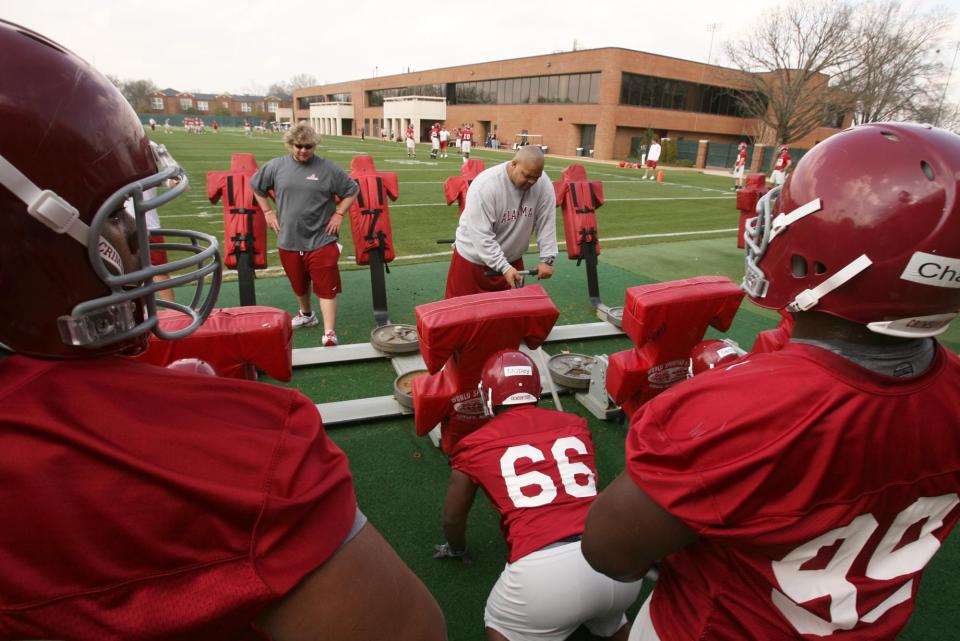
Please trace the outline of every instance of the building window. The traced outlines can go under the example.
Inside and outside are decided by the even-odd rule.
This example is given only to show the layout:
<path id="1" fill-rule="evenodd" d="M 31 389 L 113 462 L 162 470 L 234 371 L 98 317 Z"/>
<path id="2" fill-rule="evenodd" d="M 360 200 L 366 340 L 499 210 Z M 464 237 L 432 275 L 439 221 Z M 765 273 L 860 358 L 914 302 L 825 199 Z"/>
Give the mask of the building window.
<path id="1" fill-rule="evenodd" d="M 367 91 L 367 106 L 374 107 L 382 106 L 385 98 L 409 96 L 447 97 L 446 85 L 441 83 L 435 84 L 376 90 Z M 344 94 L 348 96 L 347 102 L 352 102 L 349 98 L 350 94 Z"/>
<path id="2" fill-rule="evenodd" d="M 242 102 L 240 106 L 241 108 L 241 112 L 244 113 L 250 113 L 252 110 L 250 104 L 246 102 Z"/>
<path id="3" fill-rule="evenodd" d="M 151 109 L 160 110 L 164 109 L 164 99 L 161 97 L 151 97 L 150 101 L 151 103 Z"/>
<path id="4" fill-rule="evenodd" d="M 278 104 L 274 102 L 271 102 L 267 103 L 267 111 L 270 113 L 276 113 L 278 106 Z"/>
<path id="5" fill-rule="evenodd" d="M 209 111 L 209 105 L 207 101 L 199 101 L 198 99 L 197 104 L 197 109 L 202 112 L 206 112 Z"/>
<path id="6" fill-rule="evenodd" d="M 180 98 L 179 101 L 181 109 L 191 109 L 193 106 L 193 102 L 192 98 Z"/>
<path id="7" fill-rule="evenodd" d="M 230 106 L 230 103 L 226 101 L 225 101 L 221 103 L 223 108 L 229 110 Z"/>
<path id="8" fill-rule="evenodd" d="M 448 100 L 453 104 L 546 104 L 569 103 L 594 104 L 598 101 L 599 87 L 599 72 L 592 73 L 513 78 L 484 81 L 455 83 L 455 88 Z"/>
<path id="9" fill-rule="evenodd" d="M 741 97 L 745 94 L 743 90 L 628 73 L 624 73 L 622 78 L 620 104 L 655 108 L 697 112 L 736 117 L 746 117 L 741 102 Z"/>

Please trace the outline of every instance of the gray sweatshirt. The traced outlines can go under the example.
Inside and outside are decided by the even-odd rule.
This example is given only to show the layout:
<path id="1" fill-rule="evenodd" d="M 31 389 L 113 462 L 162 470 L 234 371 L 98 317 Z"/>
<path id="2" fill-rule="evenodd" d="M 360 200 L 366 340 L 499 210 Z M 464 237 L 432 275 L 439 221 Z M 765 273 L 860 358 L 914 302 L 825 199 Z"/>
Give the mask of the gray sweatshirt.
<path id="1" fill-rule="evenodd" d="M 456 251 L 465 259 L 476 264 L 483 264 L 500 273 L 506 272 L 512 262 L 521 258 L 528 248 L 532 233 L 536 234 L 540 259 L 555 258 L 558 252 L 556 236 L 556 199 L 552 184 L 545 172 L 536 183 L 525 191 L 514 186 L 507 173 L 508 162 L 487 169 L 479 174 L 470 185 L 464 210 L 460 217 L 455 244 Z"/>

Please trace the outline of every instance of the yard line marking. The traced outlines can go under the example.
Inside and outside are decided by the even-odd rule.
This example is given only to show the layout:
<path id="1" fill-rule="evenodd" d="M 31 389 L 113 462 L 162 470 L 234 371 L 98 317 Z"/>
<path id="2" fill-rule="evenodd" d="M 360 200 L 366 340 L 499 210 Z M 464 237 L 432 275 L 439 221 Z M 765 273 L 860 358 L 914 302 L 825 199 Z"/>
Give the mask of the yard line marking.
<path id="1" fill-rule="evenodd" d="M 648 234 L 605 238 L 605 241 L 631 240 L 668 237 L 678 237 L 710 234 L 736 232 L 738 228 L 729 228 L 725 229 L 701 230 L 694 231 Z M 442 251 L 429 253 L 408 255 L 397 255 L 394 261 L 441 257 L 452 255 L 453 251 Z M 269 268 L 259 273 L 274 274 L 284 274 L 282 268 Z M 355 260 L 342 260 L 337 263 L 346 266 L 355 264 Z M 528 251 L 537 248 L 532 242 L 528 247 Z M 268 250 L 267 254 L 277 254 L 277 249 Z M 566 247 L 565 241 L 560 241 L 558 245 Z"/>

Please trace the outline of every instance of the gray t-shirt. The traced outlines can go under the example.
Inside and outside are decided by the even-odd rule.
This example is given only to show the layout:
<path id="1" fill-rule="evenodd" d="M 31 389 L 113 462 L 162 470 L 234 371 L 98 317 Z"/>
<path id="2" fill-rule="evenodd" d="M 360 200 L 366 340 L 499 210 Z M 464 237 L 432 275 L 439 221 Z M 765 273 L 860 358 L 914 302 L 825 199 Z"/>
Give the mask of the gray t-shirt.
<path id="1" fill-rule="evenodd" d="M 250 186 L 256 194 L 265 197 L 271 188 L 275 193 L 280 225 L 278 237 L 278 248 L 292 251 L 311 251 L 337 241 L 338 237 L 324 232 L 336 207 L 335 195 L 342 199 L 357 193 L 358 185 L 340 167 L 331 161 L 314 156 L 306 163 L 297 162 L 291 155 L 271 159 L 257 171 L 250 181 Z"/>
<path id="2" fill-rule="evenodd" d="M 518 260 L 528 248 L 532 233 L 536 234 L 540 258 L 556 258 L 558 251 L 556 236 L 556 198 L 553 185 L 545 172 L 537 182 L 527 190 L 518 189 L 511 181 L 507 173 L 509 161 L 481 172 L 470 185 L 464 210 L 460 217 L 455 245 L 458 254 L 472 263 L 485 265 L 501 273 L 506 271 L 511 262 Z"/>

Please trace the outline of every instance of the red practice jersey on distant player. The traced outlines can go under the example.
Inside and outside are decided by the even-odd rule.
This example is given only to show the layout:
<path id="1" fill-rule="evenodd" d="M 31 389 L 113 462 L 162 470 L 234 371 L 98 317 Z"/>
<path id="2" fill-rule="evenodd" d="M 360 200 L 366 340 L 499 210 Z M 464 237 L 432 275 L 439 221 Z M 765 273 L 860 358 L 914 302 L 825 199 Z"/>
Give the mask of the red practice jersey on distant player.
<path id="1" fill-rule="evenodd" d="M 467 128 L 462 131 L 462 140 L 468 142 L 472 141 L 472 130 L 468 128 Z"/>
<path id="2" fill-rule="evenodd" d="M 741 149 L 738 154 L 735 164 L 735 167 L 739 168 L 744 165 L 747 159 L 747 152 L 745 149 Z"/>
<path id="3" fill-rule="evenodd" d="M 553 542 L 582 533 L 587 513 L 597 494 L 597 477 L 592 439 L 585 419 L 569 414 L 538 408 L 532 405 L 517 407 L 492 419 L 482 427 L 460 440 L 453 452 L 450 466 L 470 477 L 483 488 L 501 515 L 501 526 L 508 545 L 508 562 L 513 562 Z"/>
<path id="4" fill-rule="evenodd" d="M 412 127 L 408 127 L 406 131 L 406 137 L 409 139 L 414 139 L 414 128 Z"/>
<path id="5" fill-rule="evenodd" d="M 783 152 L 777 157 L 774 168 L 776 170 L 782 170 L 786 167 L 788 162 L 792 159 L 788 152 Z"/>
<path id="6" fill-rule="evenodd" d="M 47 361 L 14 356 L 0 360 L 0 518 L 0 639 L 42 638 L 87 641 L 104 639 L 227 640 L 251 639 L 250 620 L 320 566 L 339 547 L 354 521 L 356 502 L 346 456 L 327 438 L 314 405 L 298 392 L 260 383 L 188 374 L 120 358 Z"/>
<path id="7" fill-rule="evenodd" d="M 695 543 L 665 558 L 651 604 L 651 618 L 660 637 L 666 641 L 819 638 L 852 641 L 894 640 L 912 612 L 922 570 L 960 517 L 960 429 L 960 358 L 939 346 L 931 369 L 914 378 L 893 378 L 868 371 L 824 349 L 793 343 L 774 353 L 750 355 L 733 364 L 706 372 L 659 395 L 634 417 L 627 442 L 628 471 L 640 488 L 699 535 Z"/>

